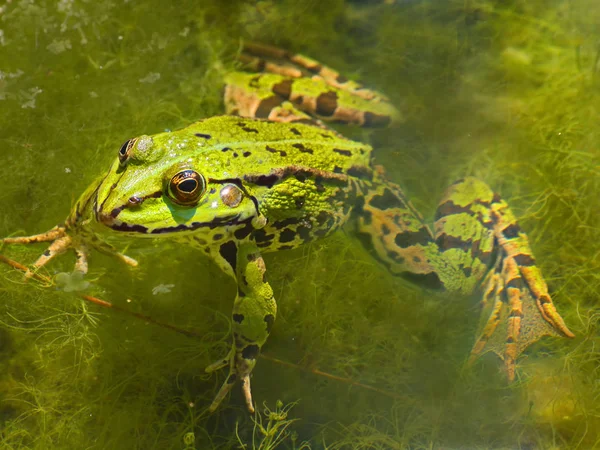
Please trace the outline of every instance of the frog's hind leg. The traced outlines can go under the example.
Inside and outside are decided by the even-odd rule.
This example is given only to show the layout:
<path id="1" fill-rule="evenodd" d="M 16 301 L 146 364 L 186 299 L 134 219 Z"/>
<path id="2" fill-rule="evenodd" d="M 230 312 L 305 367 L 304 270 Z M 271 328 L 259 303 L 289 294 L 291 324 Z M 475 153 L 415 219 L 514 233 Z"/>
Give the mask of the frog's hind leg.
<path id="1" fill-rule="evenodd" d="M 385 95 L 365 87 L 361 84 L 345 77 L 336 70 L 302 54 L 290 52 L 280 48 L 259 43 L 245 42 L 239 59 L 251 70 L 257 72 L 268 72 L 282 75 L 293 78 L 302 78 L 309 77 L 321 79 L 328 85 L 369 101 L 375 101 L 388 102 L 389 100 Z"/>
<path id="2" fill-rule="evenodd" d="M 364 195 L 355 211 L 357 212 L 357 234 L 365 248 L 393 274 L 433 289 L 438 289 L 442 287 L 441 281 L 431 262 L 431 252 L 437 252 L 432 232 L 398 186 L 383 179 L 381 174 L 375 179 L 373 184 L 364 184 Z"/>
<path id="3" fill-rule="evenodd" d="M 526 235 L 521 229 L 508 205 L 484 183 L 471 177 L 460 181 L 451 186 L 438 208 L 435 227 L 436 242 L 442 251 L 464 248 L 471 252 L 473 268 L 481 267 L 481 263 L 490 268 L 481 285 L 483 298 L 482 330 L 472 350 L 470 362 L 489 350 L 503 358 L 508 379 L 514 379 L 516 359 L 528 346 L 546 335 L 573 337 L 553 303 L 540 270 L 537 266 Z M 465 224 L 477 220 L 480 226 L 477 233 L 460 234 L 469 228 Z"/>
<path id="4" fill-rule="evenodd" d="M 235 72 L 226 77 L 225 103 L 229 113 L 237 110 L 239 115 L 246 117 L 259 117 L 275 120 L 274 117 L 292 117 L 292 120 L 306 120 L 301 114 L 307 114 L 320 120 L 352 124 L 367 127 L 385 127 L 401 120 L 401 115 L 385 96 L 377 92 L 365 88 L 359 84 L 347 79 L 334 70 L 302 55 L 291 53 L 281 49 L 264 45 L 247 43 L 244 47 L 239 59 L 245 64 L 243 68 L 257 73 L 252 74 Z M 252 100 L 235 101 L 240 106 L 231 107 L 235 98 Z M 302 111 L 297 118 L 291 112 L 292 107 L 295 111 Z"/>

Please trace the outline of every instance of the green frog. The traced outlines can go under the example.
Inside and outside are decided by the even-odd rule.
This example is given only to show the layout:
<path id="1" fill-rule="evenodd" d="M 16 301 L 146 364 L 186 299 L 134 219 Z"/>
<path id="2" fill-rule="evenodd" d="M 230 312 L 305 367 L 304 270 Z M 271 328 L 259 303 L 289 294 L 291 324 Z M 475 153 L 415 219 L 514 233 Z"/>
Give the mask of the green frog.
<path id="1" fill-rule="evenodd" d="M 249 378 L 276 318 L 277 308 L 272 288 L 267 279 L 263 253 L 291 249 L 326 236 L 346 225 L 390 272 L 427 287 L 468 294 L 480 288 L 484 314 L 481 330 L 471 353 L 471 360 L 490 350 L 502 358 L 509 381 L 515 377 L 516 359 L 526 347 L 544 335 L 573 337 L 554 305 L 525 235 L 505 201 L 480 180 L 470 177 L 453 183 L 440 203 L 431 229 L 398 186 L 387 179 L 381 167 L 373 166 L 370 146 L 346 138 L 323 125 L 327 120 L 369 127 L 390 126 L 402 119 L 385 96 L 345 78 L 334 70 L 304 56 L 268 46 L 247 43 L 239 59 L 254 72 L 234 72 L 226 76 L 225 103 L 227 115 L 204 119 L 177 131 L 134 137 L 120 146 L 112 166 L 82 194 L 64 223 L 44 233 L 28 237 L 5 238 L 4 244 L 50 242 L 49 247 L 32 266 L 29 275 L 69 248 L 76 252 L 76 272 L 87 273 L 90 248 L 113 255 L 132 267 L 138 262 L 118 251 L 102 237 L 105 233 L 180 241 L 205 253 L 238 285 L 232 313 L 233 344 L 227 356 L 207 368 L 208 373 L 227 366 L 228 376 L 209 409 L 214 412 L 235 383 L 241 384 L 248 410 L 254 411 Z"/>

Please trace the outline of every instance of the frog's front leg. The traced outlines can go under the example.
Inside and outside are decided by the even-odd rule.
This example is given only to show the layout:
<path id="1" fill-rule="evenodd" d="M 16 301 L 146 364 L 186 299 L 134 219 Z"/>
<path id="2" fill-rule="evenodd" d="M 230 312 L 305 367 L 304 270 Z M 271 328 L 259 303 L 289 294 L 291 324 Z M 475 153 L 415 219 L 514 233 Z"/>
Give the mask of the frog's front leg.
<path id="1" fill-rule="evenodd" d="M 229 373 L 226 379 L 209 408 L 211 412 L 216 409 L 231 389 L 236 381 L 240 380 L 248 410 L 254 412 L 250 386 L 250 376 L 262 347 L 267 339 L 276 316 L 277 309 L 272 288 L 266 280 L 266 269 L 264 261 L 256 245 L 252 242 L 237 243 L 233 241 L 228 241 L 218 247 L 213 256 L 222 269 L 230 275 L 235 277 L 238 287 L 232 315 L 233 345 L 227 357 L 209 366 L 205 371 L 212 372 L 229 365 Z"/>
<path id="2" fill-rule="evenodd" d="M 76 260 L 74 270 L 85 274 L 88 270 L 88 258 L 90 246 L 106 254 L 116 257 L 126 264 L 134 267 L 137 266 L 137 261 L 130 257 L 121 253 L 111 245 L 97 237 L 94 233 L 85 231 L 82 224 L 77 223 L 71 224 L 67 221 L 64 225 L 57 226 L 43 233 L 29 236 L 5 238 L 0 241 L 3 244 L 27 244 L 45 242 L 50 242 L 49 246 L 37 259 L 26 273 L 26 278 L 30 278 L 38 270 L 55 258 L 71 249 L 75 250 Z"/>

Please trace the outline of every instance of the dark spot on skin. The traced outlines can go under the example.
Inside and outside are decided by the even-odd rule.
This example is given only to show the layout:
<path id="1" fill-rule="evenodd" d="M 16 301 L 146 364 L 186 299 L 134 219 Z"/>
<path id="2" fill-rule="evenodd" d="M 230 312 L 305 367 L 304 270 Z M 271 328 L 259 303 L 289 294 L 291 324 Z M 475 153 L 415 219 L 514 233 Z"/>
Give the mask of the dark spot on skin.
<path id="1" fill-rule="evenodd" d="M 43 252 L 43 256 L 47 257 L 51 255 L 51 251 L 47 249 L 48 250 L 46 250 Z"/>
<path id="2" fill-rule="evenodd" d="M 280 176 L 276 174 L 272 174 L 270 175 L 261 175 L 255 178 L 251 179 L 248 178 L 250 177 L 246 177 L 247 180 L 259 186 L 262 186 L 270 188 L 278 181 L 280 180 Z"/>
<path id="3" fill-rule="evenodd" d="M 227 261 L 232 268 L 234 273 L 236 272 L 237 258 L 237 252 L 238 250 L 236 245 L 233 241 L 229 241 L 219 246 L 219 252 L 222 257 Z"/>
<path id="4" fill-rule="evenodd" d="M 200 138 L 206 139 L 208 139 L 206 140 L 211 139 L 211 135 L 207 134 L 199 133 L 195 133 L 195 137 L 196 136 Z"/>
<path id="5" fill-rule="evenodd" d="M 299 95 L 292 100 L 294 104 L 301 105 L 303 103 L 304 97 L 305 96 Z"/>
<path id="6" fill-rule="evenodd" d="M 520 226 L 516 224 L 512 224 L 508 226 L 502 231 L 502 232 L 507 239 L 510 239 L 518 237 L 520 232 L 521 232 Z"/>
<path id="7" fill-rule="evenodd" d="M 346 150 L 342 149 L 334 148 L 333 151 L 334 152 L 339 154 L 345 156 L 349 157 L 352 156 L 352 152 L 350 150 Z"/>
<path id="8" fill-rule="evenodd" d="M 549 303 L 551 303 L 551 299 L 547 296 L 546 295 L 542 295 L 539 299 L 540 304 L 543 305 Z"/>
<path id="9" fill-rule="evenodd" d="M 238 314 L 234 313 L 232 317 L 235 322 L 239 324 L 241 324 L 242 323 L 244 319 L 244 315 L 242 314 Z"/>
<path id="10" fill-rule="evenodd" d="M 337 166 L 334 166 L 333 172 L 338 174 L 343 173 L 343 168 L 340 167 L 336 165 Z"/>
<path id="11" fill-rule="evenodd" d="M 514 258 L 515 261 L 519 266 L 528 267 L 535 265 L 535 261 L 533 257 L 530 255 L 524 254 L 523 253 L 516 255 Z"/>
<path id="12" fill-rule="evenodd" d="M 237 379 L 237 375 L 235 374 L 230 374 L 227 380 L 227 384 L 233 384 L 235 383 Z"/>
<path id="13" fill-rule="evenodd" d="M 321 133 L 321 136 L 324 138 L 329 139 L 333 139 L 333 136 L 329 135 L 330 134 Z"/>
<path id="14" fill-rule="evenodd" d="M 523 313 L 522 312 L 517 310 L 513 310 L 509 315 L 509 317 L 517 317 L 521 318 L 523 317 Z"/>
<path id="15" fill-rule="evenodd" d="M 225 147 L 220 151 L 225 152 L 232 150 L 230 147 Z"/>
<path id="16" fill-rule="evenodd" d="M 312 149 L 305 147 L 303 144 L 299 143 L 295 143 L 297 144 L 292 144 L 292 148 L 293 147 L 299 150 L 300 152 L 305 153 L 313 154 L 314 153 Z"/>
<path id="17" fill-rule="evenodd" d="M 413 262 L 418 263 L 422 262 L 421 261 L 421 258 L 417 256 L 414 256 L 413 258 Z"/>
<path id="18" fill-rule="evenodd" d="M 285 250 L 292 249 L 295 247 L 292 245 L 283 245 L 279 247 L 278 246 L 278 250 Z"/>
<path id="19" fill-rule="evenodd" d="M 452 200 L 449 200 L 439 205 L 436 211 L 435 218 L 436 221 L 443 217 L 463 213 L 472 214 L 472 210 L 470 204 L 466 206 L 461 206 L 455 205 Z"/>
<path id="20" fill-rule="evenodd" d="M 253 360 L 258 356 L 260 349 L 258 345 L 254 344 L 245 347 L 242 351 L 242 356 L 244 359 Z"/>
<path id="21" fill-rule="evenodd" d="M 312 236 L 311 233 L 311 229 L 305 226 L 299 226 L 296 231 L 297 234 L 305 243 L 311 240 Z"/>
<path id="22" fill-rule="evenodd" d="M 321 94 L 317 97 L 316 102 L 316 113 L 321 116 L 328 117 L 332 116 L 337 108 L 337 93 L 333 91 L 329 91 L 329 92 Z"/>
<path id="23" fill-rule="evenodd" d="M 208 244 L 208 243 L 205 239 L 198 237 L 193 238 L 201 245 L 204 246 Z"/>
<path id="24" fill-rule="evenodd" d="M 403 257 L 398 253 L 394 251 L 388 251 L 387 254 L 388 257 L 398 264 L 404 264 L 405 262 L 405 258 Z"/>
<path id="25" fill-rule="evenodd" d="M 338 190 L 337 188 L 335 195 L 332 197 L 334 201 L 340 202 L 344 202 L 346 200 L 347 196 L 347 192 L 345 189 L 341 188 L 339 188 Z"/>
<path id="26" fill-rule="evenodd" d="M 264 320 L 266 324 L 266 328 L 268 333 L 270 333 L 273 325 L 274 323 L 275 318 L 273 314 L 267 314 L 266 316 L 265 314 Z"/>
<path id="27" fill-rule="evenodd" d="M 356 166 L 356 165 L 351 167 L 351 168 L 347 170 L 347 174 L 353 177 L 367 179 L 372 179 L 371 172 L 367 167 L 363 166 Z"/>
<path id="28" fill-rule="evenodd" d="M 323 180 L 323 177 L 319 176 L 318 176 L 316 177 L 315 178 L 315 185 L 317 192 L 319 192 L 320 193 L 325 191 L 326 190 L 324 185 L 322 184 Z"/>
<path id="29" fill-rule="evenodd" d="M 338 74 L 337 78 L 336 76 L 336 81 L 341 84 L 345 83 L 349 80 L 346 77 L 340 74 Z"/>
<path id="30" fill-rule="evenodd" d="M 242 130 L 247 132 L 250 133 L 254 133 L 258 134 L 259 133 L 256 129 L 248 127 L 242 127 Z"/>
<path id="31" fill-rule="evenodd" d="M 255 116 L 258 118 L 267 118 L 272 110 L 282 104 L 284 100 L 281 96 L 275 95 L 262 100 L 258 106 L 255 112 Z"/>
<path id="32" fill-rule="evenodd" d="M 280 82 L 272 86 L 272 92 L 286 99 L 289 99 L 290 95 L 291 95 L 293 80 L 288 79 Z"/>
<path id="33" fill-rule="evenodd" d="M 294 128 L 290 128 L 290 132 L 291 132 L 296 135 L 298 136 L 302 136 L 301 132 L 297 130 L 297 129 L 293 127 Z"/>
<path id="34" fill-rule="evenodd" d="M 291 218 L 284 219 L 273 223 L 273 227 L 274 227 L 279 230 L 284 228 L 290 225 L 293 225 L 299 223 L 299 219 L 298 218 L 290 217 Z"/>
<path id="35" fill-rule="evenodd" d="M 319 226 L 323 225 L 331 216 L 330 214 L 324 211 L 322 211 L 317 215 L 316 219 Z"/>
<path id="36" fill-rule="evenodd" d="M 297 173 L 299 174 L 295 174 L 295 178 L 299 181 L 303 183 L 305 182 L 307 177 L 306 176 L 305 174 Z"/>
<path id="37" fill-rule="evenodd" d="M 237 152 L 234 152 L 233 155 L 233 157 L 237 158 L 239 156 Z"/>
<path id="38" fill-rule="evenodd" d="M 287 156 L 287 152 L 283 150 L 279 150 L 274 148 L 267 145 L 265 148 L 265 149 L 271 153 L 280 153 L 278 154 L 282 157 L 286 157 Z"/>
<path id="39" fill-rule="evenodd" d="M 402 209 L 406 208 L 405 203 L 396 195 L 389 189 L 385 188 L 382 195 L 374 195 L 369 201 L 369 205 L 381 210 L 386 210 L 390 208 L 398 208 Z"/>
<path id="40" fill-rule="evenodd" d="M 214 229 L 218 227 L 232 225 L 245 224 L 251 221 L 251 219 L 238 220 L 241 215 L 238 214 L 225 215 L 227 216 L 216 217 L 210 221 L 206 222 L 194 222 L 189 225 L 180 224 L 178 226 L 159 228 L 152 230 L 151 234 L 159 234 L 183 231 L 186 230 L 195 230 L 201 228 L 205 228 Z M 129 226 L 125 224 L 117 226 L 111 226 L 112 229 L 116 229 L 120 231 L 139 231 L 135 228 L 141 226 Z M 147 228 L 140 227 L 145 230 Z"/>
<path id="41" fill-rule="evenodd" d="M 267 234 L 264 229 L 259 229 L 254 232 L 254 238 L 257 243 L 257 244 L 266 243 L 268 246 L 273 239 L 274 239 L 275 235 L 273 234 Z"/>
<path id="42" fill-rule="evenodd" d="M 242 156 L 247 157 L 251 155 L 251 152 L 247 151 L 242 154 L 244 155 Z"/>
<path id="43" fill-rule="evenodd" d="M 281 243 L 285 243 L 290 242 L 294 240 L 296 235 L 294 231 L 290 229 L 286 229 L 281 232 L 281 233 L 279 237 L 279 242 Z"/>
<path id="44" fill-rule="evenodd" d="M 391 120 L 390 116 L 375 114 L 367 111 L 364 115 L 364 122 L 363 126 L 377 128 L 382 127 L 386 127 L 390 124 Z"/>
<path id="45" fill-rule="evenodd" d="M 472 274 L 472 268 L 470 267 L 463 267 L 462 270 L 466 278 L 470 277 Z"/>
<path id="46" fill-rule="evenodd" d="M 450 249 L 461 249 L 465 251 L 469 251 L 472 246 L 472 240 L 464 240 L 460 238 L 450 235 L 445 234 L 447 233 L 443 233 L 437 237 L 436 242 L 440 250 L 444 251 Z"/>
<path id="47" fill-rule="evenodd" d="M 222 239 L 224 235 L 219 233 L 218 233 L 214 235 L 213 238 L 214 241 L 218 241 Z"/>
<path id="48" fill-rule="evenodd" d="M 118 231 L 133 232 L 144 233 L 148 233 L 148 229 L 146 227 L 139 225 L 130 225 L 123 223 L 124 224 L 112 225 L 111 224 L 110 228 Z M 156 233 L 156 230 L 153 230 L 153 233 Z"/>
<path id="49" fill-rule="evenodd" d="M 317 74 L 322 70 L 322 65 L 318 64 L 317 65 L 309 67 L 306 69 L 312 73 Z"/>
<path id="50" fill-rule="evenodd" d="M 242 240 L 244 239 L 253 231 L 253 227 L 251 223 L 249 223 L 245 226 L 234 231 L 234 235 L 238 240 Z"/>
<path id="51" fill-rule="evenodd" d="M 211 194 L 217 193 L 216 192 L 216 188 L 211 188 L 210 193 Z"/>
<path id="52" fill-rule="evenodd" d="M 259 83 L 261 76 L 262 75 L 258 75 L 250 79 L 248 85 L 251 87 L 258 87 L 259 85 L 258 81 Z"/>
<path id="53" fill-rule="evenodd" d="M 521 289 L 525 286 L 521 277 L 517 276 L 509 281 L 510 282 L 506 283 L 505 288 L 512 288 Z"/>
<path id="54" fill-rule="evenodd" d="M 411 246 L 416 244 L 420 244 L 424 245 L 432 241 L 432 237 L 429 231 L 426 227 L 423 227 L 416 232 L 412 231 L 405 231 L 401 233 L 396 234 L 395 238 L 395 242 L 398 247 L 403 248 L 407 248 Z"/>
<path id="55" fill-rule="evenodd" d="M 383 235 L 389 235 L 391 231 L 390 229 L 386 224 L 382 224 L 380 230 Z"/>
<path id="56" fill-rule="evenodd" d="M 506 340 L 506 344 L 510 344 L 514 343 L 514 339 L 511 335 L 511 337 L 508 337 Z"/>

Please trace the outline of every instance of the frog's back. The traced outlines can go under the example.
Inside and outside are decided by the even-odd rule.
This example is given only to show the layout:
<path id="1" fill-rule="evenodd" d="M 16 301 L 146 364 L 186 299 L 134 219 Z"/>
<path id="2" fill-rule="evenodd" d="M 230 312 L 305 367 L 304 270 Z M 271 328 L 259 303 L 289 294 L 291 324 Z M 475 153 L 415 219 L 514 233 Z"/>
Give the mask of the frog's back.
<path id="1" fill-rule="evenodd" d="M 339 175 L 361 177 L 370 174 L 370 160 L 371 146 L 347 139 L 333 131 L 313 125 L 298 122 L 280 123 L 264 120 L 242 118 L 235 116 L 219 116 L 197 122 L 182 130 L 197 139 L 198 148 L 193 152 L 195 156 L 202 160 L 209 177 L 231 177 L 252 179 L 271 172 L 291 167 L 297 167 Z"/>

